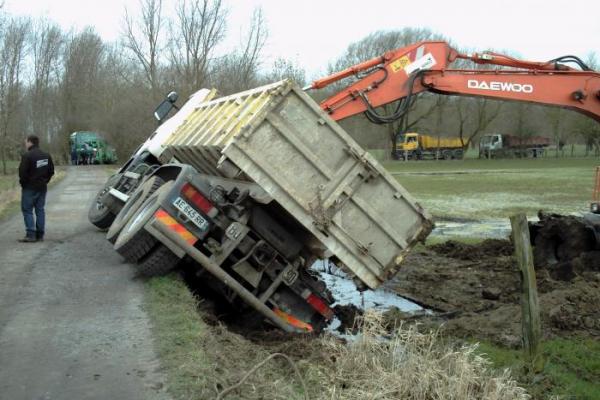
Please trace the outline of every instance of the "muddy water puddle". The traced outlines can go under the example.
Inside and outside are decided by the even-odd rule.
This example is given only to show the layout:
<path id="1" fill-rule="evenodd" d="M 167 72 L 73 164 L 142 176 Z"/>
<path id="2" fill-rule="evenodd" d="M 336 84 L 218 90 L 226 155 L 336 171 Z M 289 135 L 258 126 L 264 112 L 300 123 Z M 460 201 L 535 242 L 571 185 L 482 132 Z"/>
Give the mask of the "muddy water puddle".
<path id="1" fill-rule="evenodd" d="M 511 233 L 511 227 L 509 218 L 500 218 L 496 219 L 481 219 L 477 220 L 459 219 L 443 219 L 435 220 L 435 227 L 429 237 L 434 239 L 441 240 L 461 238 L 500 239 L 508 239 Z M 538 222 L 540 219 L 536 216 L 528 216 L 528 222 Z M 570 213 L 567 215 L 581 216 L 583 213 Z"/>
<path id="2" fill-rule="evenodd" d="M 430 237 L 438 239 L 462 237 L 469 237 L 487 239 L 491 238 L 498 239 L 505 239 L 510 235 L 511 229 L 510 221 L 507 217 L 506 219 L 497 219 L 475 220 L 470 221 L 466 220 L 435 220 L 435 229 L 431 232 Z M 537 221 L 537 218 L 529 218 L 530 221 Z"/>
<path id="3" fill-rule="evenodd" d="M 362 292 L 358 291 L 352 281 L 345 273 L 340 270 L 329 270 L 326 261 L 317 261 L 311 268 L 318 273 L 320 278 L 326 285 L 332 294 L 336 302 L 331 307 L 342 306 L 346 307 L 350 306 L 357 310 L 363 311 L 369 309 L 373 309 L 383 312 L 394 309 L 411 314 L 429 313 L 430 312 L 417 304 L 400 296 L 396 293 L 385 288 L 381 287 L 376 290 L 366 290 Z M 327 329 L 335 334 L 342 323 L 336 316 Z"/>

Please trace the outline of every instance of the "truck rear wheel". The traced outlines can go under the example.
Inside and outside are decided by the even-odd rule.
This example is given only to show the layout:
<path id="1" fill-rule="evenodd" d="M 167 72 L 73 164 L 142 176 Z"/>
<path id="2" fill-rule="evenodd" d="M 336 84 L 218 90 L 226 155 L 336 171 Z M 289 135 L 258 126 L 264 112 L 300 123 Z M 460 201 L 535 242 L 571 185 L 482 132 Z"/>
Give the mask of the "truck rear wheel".
<path id="1" fill-rule="evenodd" d="M 139 261 L 139 263 L 135 265 L 136 274 L 141 277 L 147 277 L 161 276 L 166 274 L 176 267 L 180 259 L 169 249 L 163 245 L 159 245 L 150 253 L 145 257 Z"/>
<path id="2" fill-rule="evenodd" d="M 103 230 L 109 228 L 113 222 L 116 216 L 105 203 L 110 190 L 120 179 L 122 174 L 115 174 L 108 179 L 105 185 L 97 194 L 90 205 L 88 212 L 88 220 L 98 228 Z"/>
<path id="3" fill-rule="evenodd" d="M 136 189 L 127 202 L 117 215 L 109 229 L 106 237 L 109 242 L 114 244 L 122 229 L 146 200 L 164 184 L 164 180 L 157 176 L 152 176 Z"/>
<path id="4" fill-rule="evenodd" d="M 167 196 L 174 183 L 171 181 L 166 183 L 162 186 L 144 202 L 124 226 L 114 244 L 114 249 L 120 254 L 129 262 L 137 262 L 152 251 L 160 242 L 144 229 L 145 224 L 151 219 L 155 212 L 160 206 L 161 201 Z"/>

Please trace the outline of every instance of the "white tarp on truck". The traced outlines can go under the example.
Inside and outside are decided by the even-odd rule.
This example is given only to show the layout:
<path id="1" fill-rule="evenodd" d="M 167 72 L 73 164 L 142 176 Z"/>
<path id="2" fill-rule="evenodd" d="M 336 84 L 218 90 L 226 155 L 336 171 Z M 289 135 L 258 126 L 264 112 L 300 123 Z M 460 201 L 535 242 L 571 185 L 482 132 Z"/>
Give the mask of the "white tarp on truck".
<path id="1" fill-rule="evenodd" d="M 192 165 L 202 173 L 256 182 L 288 213 L 308 230 L 326 251 L 316 256 L 334 257 L 341 261 L 358 283 L 374 289 L 396 273 L 405 254 L 417 241 L 426 238 L 432 227 L 429 215 L 391 175 L 369 154 L 364 150 L 304 92 L 292 82 L 283 81 L 277 83 L 200 104 L 165 142 L 161 162 L 168 162 L 174 160 Z"/>

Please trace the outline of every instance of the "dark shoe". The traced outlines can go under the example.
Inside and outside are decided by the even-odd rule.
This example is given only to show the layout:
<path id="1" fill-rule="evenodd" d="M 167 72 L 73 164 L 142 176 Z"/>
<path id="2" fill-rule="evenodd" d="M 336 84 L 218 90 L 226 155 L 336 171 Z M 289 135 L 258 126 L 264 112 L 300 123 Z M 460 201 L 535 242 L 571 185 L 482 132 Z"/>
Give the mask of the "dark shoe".
<path id="1" fill-rule="evenodd" d="M 42 237 L 37 237 L 36 240 L 38 242 L 43 242 L 44 240 L 44 238 Z"/>
<path id="2" fill-rule="evenodd" d="M 17 241 L 24 243 L 32 243 L 37 241 L 37 239 L 26 236 L 22 239 L 20 239 Z"/>

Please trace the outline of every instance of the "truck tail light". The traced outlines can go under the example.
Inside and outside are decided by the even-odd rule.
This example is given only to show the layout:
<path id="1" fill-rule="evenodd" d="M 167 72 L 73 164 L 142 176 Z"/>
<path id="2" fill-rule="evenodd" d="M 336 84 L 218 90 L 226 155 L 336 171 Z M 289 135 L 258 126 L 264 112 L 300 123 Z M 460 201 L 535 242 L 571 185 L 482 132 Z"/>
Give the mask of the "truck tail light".
<path id="1" fill-rule="evenodd" d="M 334 314 L 333 310 L 319 297 L 312 293 L 310 293 L 305 299 L 316 311 L 328 320 L 330 320 L 333 318 Z"/>
<path id="2" fill-rule="evenodd" d="M 181 191 L 182 195 L 192 202 L 195 205 L 204 213 L 210 217 L 215 217 L 218 212 L 217 210 L 207 198 L 203 195 L 193 186 L 189 183 L 185 183 Z"/>

